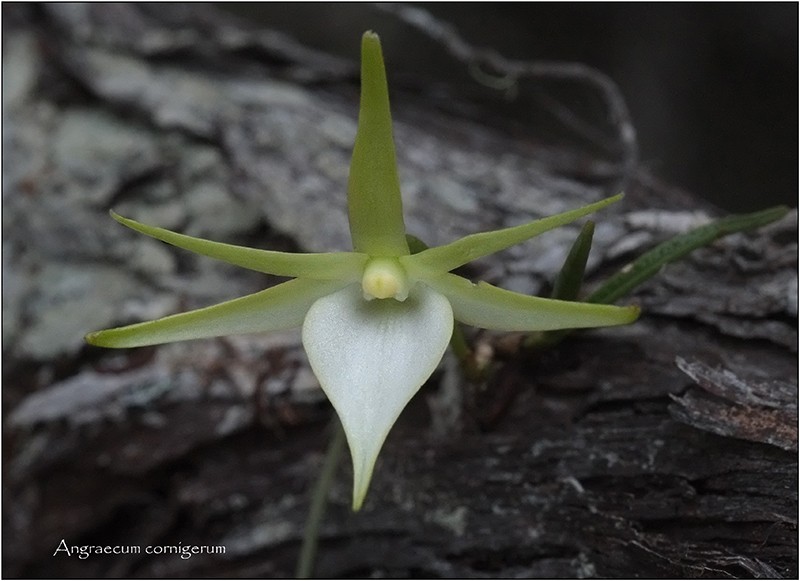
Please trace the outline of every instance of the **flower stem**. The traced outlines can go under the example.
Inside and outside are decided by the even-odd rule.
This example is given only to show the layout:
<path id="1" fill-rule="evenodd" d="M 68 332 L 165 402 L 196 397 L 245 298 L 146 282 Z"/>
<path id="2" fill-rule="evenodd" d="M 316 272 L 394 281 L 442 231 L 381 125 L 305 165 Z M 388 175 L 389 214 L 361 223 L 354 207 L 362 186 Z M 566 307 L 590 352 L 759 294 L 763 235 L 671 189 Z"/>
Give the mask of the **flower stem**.
<path id="1" fill-rule="evenodd" d="M 344 450 L 346 441 L 344 432 L 339 419 L 335 418 L 333 424 L 334 433 L 327 450 L 322 468 L 312 494 L 312 500 L 308 518 L 304 528 L 303 539 L 296 569 L 296 577 L 301 579 L 310 578 L 313 572 L 318 545 L 320 527 L 325 513 L 329 493 L 338 464 Z"/>

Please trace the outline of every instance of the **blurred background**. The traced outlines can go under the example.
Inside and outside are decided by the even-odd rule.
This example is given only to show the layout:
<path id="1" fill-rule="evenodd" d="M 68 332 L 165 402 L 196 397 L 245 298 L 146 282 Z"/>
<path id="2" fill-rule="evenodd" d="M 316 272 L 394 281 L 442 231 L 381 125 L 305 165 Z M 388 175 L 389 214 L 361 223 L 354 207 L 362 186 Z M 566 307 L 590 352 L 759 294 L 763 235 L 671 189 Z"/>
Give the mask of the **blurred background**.
<path id="1" fill-rule="evenodd" d="M 750 211 L 775 203 L 797 204 L 798 160 L 798 7 L 797 3 L 678 4 L 468 3 L 415 3 L 451 26 L 473 47 L 494 49 L 508 59 L 582 62 L 595 67 L 612 78 L 622 90 L 638 133 L 640 163 L 669 184 L 689 190 L 730 211 Z M 411 75 L 483 95 L 495 114 L 506 115 L 522 126 L 530 125 L 536 132 L 548 129 L 540 110 L 529 103 L 541 95 L 533 82 L 521 87 L 512 100 L 494 90 L 494 101 L 441 46 L 373 4 L 269 3 L 219 3 L 219 7 L 260 25 L 285 31 L 307 45 L 352 59 L 359 34 L 370 27 L 380 32 L 393 76 Z M 579 96 L 569 96 L 553 93 L 574 110 L 591 107 Z"/>

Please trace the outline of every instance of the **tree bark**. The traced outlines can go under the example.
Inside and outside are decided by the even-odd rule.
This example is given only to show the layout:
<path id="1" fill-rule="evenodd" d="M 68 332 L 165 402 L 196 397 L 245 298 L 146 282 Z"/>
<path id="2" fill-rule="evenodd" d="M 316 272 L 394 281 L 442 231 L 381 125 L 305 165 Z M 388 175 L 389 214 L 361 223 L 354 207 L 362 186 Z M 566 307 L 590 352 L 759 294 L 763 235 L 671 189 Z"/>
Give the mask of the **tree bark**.
<path id="1" fill-rule="evenodd" d="M 316 475 L 322 463 L 331 412 L 304 359 L 297 332 L 221 339 L 118 352 L 87 348 L 81 340 L 85 332 L 201 306 L 264 288 L 275 280 L 192 256 L 125 231 L 106 216 L 107 209 L 185 233 L 272 248 L 320 251 L 349 248 L 344 189 L 357 112 L 357 63 L 314 52 L 275 32 L 251 28 L 201 5 L 4 5 L 4 434 L 4 577 L 291 577 Z M 322 530 L 316 573 L 334 577 L 797 577 L 797 214 L 756 232 L 728 237 L 665 269 L 634 294 L 645 315 L 633 326 L 577 333 L 547 352 L 524 353 L 509 336 L 470 331 L 470 340 L 492 359 L 497 371 L 486 385 L 471 385 L 448 359 L 407 409 L 386 442 L 364 510 L 350 513 L 350 465 L 341 465 Z M 626 200 L 600 215 L 590 265 L 591 285 L 655 244 L 717 213 L 690 195 L 658 184 L 642 169 L 620 176 L 613 161 L 535 142 L 531 137 L 468 114 L 470 103 L 441 98 L 410 83 L 391 91 L 408 229 L 431 244 L 597 201 L 624 178 Z M 466 274 L 523 292 L 545 293 L 578 230 L 570 226 L 470 266 Z M 224 548 L 224 554 L 151 554 L 186 546 Z M 113 552 L 82 557 L 59 547 L 111 547 Z M 113 548 L 139 547 L 140 553 L 114 555 Z"/>

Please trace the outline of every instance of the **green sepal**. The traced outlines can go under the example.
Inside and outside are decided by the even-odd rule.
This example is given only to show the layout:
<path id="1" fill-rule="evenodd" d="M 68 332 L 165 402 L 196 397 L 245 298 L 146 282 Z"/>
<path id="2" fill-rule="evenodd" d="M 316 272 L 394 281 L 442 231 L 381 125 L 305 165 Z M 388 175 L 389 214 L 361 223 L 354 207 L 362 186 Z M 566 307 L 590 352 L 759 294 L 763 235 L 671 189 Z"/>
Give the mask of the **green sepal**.
<path id="1" fill-rule="evenodd" d="M 411 254 L 416 254 L 423 251 L 428 249 L 429 247 L 426 243 L 419 238 L 415 236 L 410 234 L 406 234 L 406 240 Z"/>
<path id="2" fill-rule="evenodd" d="M 557 227 L 565 225 L 620 200 L 624 194 L 619 194 L 598 202 L 573 210 L 517 226 L 494 231 L 479 233 L 467 236 L 449 244 L 429 249 L 401 260 L 411 272 L 447 272 L 474 260 L 508 248 Z"/>
<path id="3" fill-rule="evenodd" d="M 267 332 L 292 328 L 301 325 L 308 310 L 315 301 L 352 283 L 344 281 L 326 281 L 307 279 L 295 279 L 262 291 L 236 299 L 211 306 L 154 320 L 111 329 L 93 332 L 86 335 L 85 340 L 92 345 L 111 348 L 127 348 L 227 335 Z"/>
<path id="4" fill-rule="evenodd" d="M 457 275 L 446 273 L 422 278 L 421 282 L 444 295 L 451 303 L 456 320 L 474 326 L 489 329 L 511 331 L 539 331 L 570 328 L 584 328 L 620 325 L 633 322 L 639 316 L 639 307 L 622 307 L 556 300 L 526 295 L 499 288 L 484 282 L 474 283 Z"/>
<path id="5" fill-rule="evenodd" d="M 264 250 L 216 242 L 177 233 L 166 229 L 143 224 L 110 211 L 111 216 L 120 223 L 136 231 L 180 248 L 248 269 L 277 276 L 300 277 L 327 280 L 358 280 L 368 259 L 367 255 L 353 252 L 319 253 L 292 253 Z"/>
<path id="6" fill-rule="evenodd" d="M 366 32 L 362 38 L 361 95 L 358 128 L 351 162 L 348 187 L 348 209 L 351 234 L 354 250 L 374 256 L 400 256 L 410 254 L 406 241 L 400 188 L 393 135 L 387 83 L 379 37 L 374 32 Z"/>

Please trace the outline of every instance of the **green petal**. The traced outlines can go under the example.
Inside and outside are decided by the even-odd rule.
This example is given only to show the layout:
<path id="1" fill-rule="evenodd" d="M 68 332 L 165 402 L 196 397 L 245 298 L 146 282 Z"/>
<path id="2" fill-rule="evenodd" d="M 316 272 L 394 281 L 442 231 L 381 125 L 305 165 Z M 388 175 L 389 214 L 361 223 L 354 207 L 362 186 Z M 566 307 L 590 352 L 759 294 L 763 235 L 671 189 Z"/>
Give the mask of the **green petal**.
<path id="1" fill-rule="evenodd" d="M 421 285 L 417 285 L 403 302 L 392 299 L 364 300 L 359 285 L 352 285 L 317 301 L 310 309 L 303 325 L 303 343 L 313 370 L 341 420 L 351 452 L 354 474 L 353 508 L 358 511 L 366 494 L 377 456 L 390 429 L 408 402 L 435 370 L 449 342 L 453 327 L 453 312 L 445 297 Z"/>
<path id="2" fill-rule="evenodd" d="M 175 246 L 206 256 L 249 269 L 278 276 L 301 277 L 328 280 L 359 280 L 368 257 L 363 254 L 349 252 L 327 253 L 292 253 L 271 251 L 220 243 L 176 233 L 162 228 L 149 226 L 119 215 L 111 210 L 110 215 L 120 223 L 136 231 Z"/>
<path id="3" fill-rule="evenodd" d="M 464 323 L 483 328 L 510 331 L 539 331 L 570 328 L 584 328 L 619 325 L 633 322 L 639 315 L 639 307 L 622 307 L 556 300 L 525 295 L 502 289 L 483 282 L 476 284 L 454 274 L 447 273 L 424 278 L 420 281 L 448 298 L 452 306 L 455 319 Z"/>
<path id="4" fill-rule="evenodd" d="M 619 194 L 598 202 L 573 210 L 545 218 L 526 224 L 494 231 L 473 234 L 446 245 L 432 248 L 402 259 L 410 270 L 447 272 L 474 260 L 494 253 L 522 242 L 554 228 L 567 224 L 607 206 L 621 199 L 623 195 Z"/>
<path id="5" fill-rule="evenodd" d="M 376 256 L 398 256 L 410 254 L 406 242 L 400 188 L 393 137 L 387 84 L 379 38 L 375 33 L 367 32 L 362 37 L 361 96 L 357 133 L 351 163 L 348 188 L 348 208 L 351 234 L 354 250 Z"/>
<path id="6" fill-rule="evenodd" d="M 340 281 L 323 281 L 308 279 L 295 279 L 256 293 L 208 307 L 165 317 L 157 320 L 89 333 L 86 337 L 87 342 L 96 346 L 116 348 L 134 347 L 226 335 L 274 331 L 300 326 L 308 310 L 316 300 L 341 288 L 349 283 Z"/>

